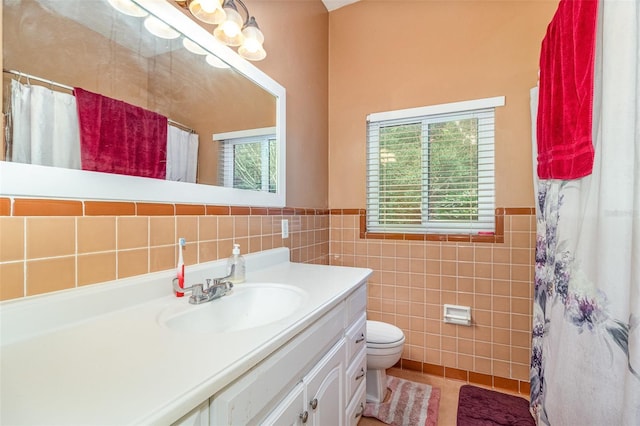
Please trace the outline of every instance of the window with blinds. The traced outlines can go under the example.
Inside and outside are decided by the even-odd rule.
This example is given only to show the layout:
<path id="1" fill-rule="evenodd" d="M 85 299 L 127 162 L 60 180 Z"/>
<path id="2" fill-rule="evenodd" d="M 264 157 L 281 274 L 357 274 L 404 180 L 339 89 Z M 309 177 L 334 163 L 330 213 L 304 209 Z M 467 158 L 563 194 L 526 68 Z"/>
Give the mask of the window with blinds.
<path id="1" fill-rule="evenodd" d="M 368 117 L 367 140 L 367 231 L 379 233 L 456 233 L 477 234 L 481 232 L 494 232 L 495 226 L 494 143 L 494 107 L 505 103 L 503 97 L 420 108 L 372 114 Z"/>
<path id="2" fill-rule="evenodd" d="M 225 187 L 254 190 L 275 193 L 277 178 L 277 149 L 275 135 L 258 135 L 248 137 L 234 138 L 222 140 L 220 145 L 221 149 L 219 165 L 219 178 Z"/>

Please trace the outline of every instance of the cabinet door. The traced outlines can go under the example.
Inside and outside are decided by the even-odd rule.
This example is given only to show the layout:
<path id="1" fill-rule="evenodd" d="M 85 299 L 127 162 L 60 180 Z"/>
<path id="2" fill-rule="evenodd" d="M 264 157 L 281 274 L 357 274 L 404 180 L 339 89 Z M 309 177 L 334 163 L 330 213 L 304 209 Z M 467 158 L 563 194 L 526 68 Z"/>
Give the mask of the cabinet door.
<path id="1" fill-rule="evenodd" d="M 306 398 L 306 409 L 309 413 L 310 424 L 317 426 L 342 426 L 344 422 L 344 369 L 345 349 L 344 340 L 340 340 L 331 350 L 303 380 L 306 386 L 305 392 Z"/>
<path id="2" fill-rule="evenodd" d="M 274 409 L 265 420 L 260 423 L 262 425 L 267 425 L 290 426 L 294 425 L 298 426 L 303 424 L 303 421 L 306 422 L 309 414 L 307 410 L 304 409 L 304 388 L 303 383 L 299 383 Z"/>

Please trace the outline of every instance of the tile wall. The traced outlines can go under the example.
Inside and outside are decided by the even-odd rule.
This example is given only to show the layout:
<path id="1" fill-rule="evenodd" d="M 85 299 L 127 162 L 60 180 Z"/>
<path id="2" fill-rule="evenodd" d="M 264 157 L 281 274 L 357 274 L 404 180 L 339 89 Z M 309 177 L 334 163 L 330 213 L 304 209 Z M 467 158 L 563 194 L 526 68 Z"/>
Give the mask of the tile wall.
<path id="1" fill-rule="evenodd" d="M 0 300 L 13 299 L 174 268 L 177 260 L 176 240 L 181 237 L 186 238 L 185 263 L 189 265 L 228 257 L 234 242 L 240 243 L 244 254 L 283 246 L 291 248 L 292 261 L 311 263 L 369 267 L 374 271 L 369 283 L 368 318 L 389 322 L 400 327 L 407 337 L 401 367 L 527 393 L 535 242 L 535 217 L 532 209 L 502 209 L 498 222 L 503 228 L 496 236 L 496 242 L 443 241 L 363 238 L 360 210 L 274 209 L 224 206 L 0 198 Z M 467 327 L 442 323 L 442 310 L 445 303 L 472 306 L 472 327 Z M 289 219 L 289 239 L 281 238 L 281 219 Z"/>
<path id="2" fill-rule="evenodd" d="M 395 324 L 405 332 L 406 340 L 402 361 L 402 367 L 512 390 L 528 394 L 535 241 L 535 216 L 532 208 L 498 209 L 503 228 L 495 233 L 501 235 L 495 243 L 362 238 L 361 214 L 356 210 L 332 210 L 330 224 L 330 263 L 334 265 L 360 266 L 375 270 L 369 282 L 368 305 L 368 318 Z M 470 306 L 472 310 L 472 327 L 442 323 L 444 303 Z"/>
<path id="3" fill-rule="evenodd" d="M 287 208 L 282 209 L 195 205 L 57 200 L 45 200 L 0 198 L 0 300 L 13 299 L 174 268 L 177 262 L 176 240 L 183 236 L 187 242 L 184 254 L 185 264 L 189 265 L 229 257 L 233 242 L 240 244 L 244 254 L 284 246 L 290 248 L 292 260 L 301 262 L 328 264 L 329 211 Z M 281 235 L 281 219 L 289 219 L 289 237 L 284 240 Z"/>

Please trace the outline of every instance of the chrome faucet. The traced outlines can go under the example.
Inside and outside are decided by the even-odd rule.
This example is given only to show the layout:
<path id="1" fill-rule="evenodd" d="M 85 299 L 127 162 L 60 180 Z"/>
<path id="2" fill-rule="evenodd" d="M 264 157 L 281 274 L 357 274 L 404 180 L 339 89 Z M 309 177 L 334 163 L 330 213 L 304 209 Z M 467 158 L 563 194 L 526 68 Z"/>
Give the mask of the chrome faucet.
<path id="1" fill-rule="evenodd" d="M 206 279 L 206 289 L 201 282 L 188 287 L 182 288 L 178 285 L 178 278 L 173 278 L 173 290 L 180 293 L 191 291 L 191 295 L 189 298 L 189 303 L 194 304 L 201 304 L 224 296 L 232 290 L 233 284 L 228 280 L 234 275 L 235 265 L 231 265 L 230 273 L 226 276 L 212 279 Z"/>

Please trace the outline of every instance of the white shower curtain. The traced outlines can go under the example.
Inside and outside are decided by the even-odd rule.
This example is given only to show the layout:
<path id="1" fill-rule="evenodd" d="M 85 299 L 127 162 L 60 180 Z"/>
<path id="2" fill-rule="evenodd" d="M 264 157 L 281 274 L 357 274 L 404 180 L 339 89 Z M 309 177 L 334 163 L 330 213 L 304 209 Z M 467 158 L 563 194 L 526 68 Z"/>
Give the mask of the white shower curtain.
<path id="1" fill-rule="evenodd" d="M 199 139 L 198 134 L 188 132 L 169 124 L 167 135 L 167 158 L 166 179 L 176 181 L 195 183 L 197 176 L 197 168 Z"/>
<path id="2" fill-rule="evenodd" d="M 79 125 L 75 97 L 69 94 L 53 91 L 45 87 L 27 84 L 12 80 L 11 98 L 12 132 L 11 161 L 24 163 L 77 169 L 81 169 Z"/>
<path id="3" fill-rule="evenodd" d="M 640 95 L 640 31 L 640 4 L 631 0 L 602 0 L 600 6 L 597 42 L 593 121 L 595 160 L 592 175 L 576 180 L 542 180 L 538 181 L 536 262 L 531 375 L 531 405 L 539 424 L 564 425 L 640 425 Z"/>

